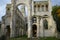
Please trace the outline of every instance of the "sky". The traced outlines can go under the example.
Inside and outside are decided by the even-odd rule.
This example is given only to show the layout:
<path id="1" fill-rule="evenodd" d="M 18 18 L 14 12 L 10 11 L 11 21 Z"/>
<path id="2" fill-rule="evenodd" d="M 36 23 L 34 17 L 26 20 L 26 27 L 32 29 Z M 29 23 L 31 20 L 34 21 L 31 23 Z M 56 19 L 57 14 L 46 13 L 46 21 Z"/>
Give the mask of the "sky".
<path id="1" fill-rule="evenodd" d="M 0 21 L 3 15 L 4 16 L 6 13 L 6 4 L 12 3 L 11 2 L 11 0 L 0 0 Z M 51 2 L 52 6 L 56 5 L 60 5 L 60 0 L 51 0 Z"/>

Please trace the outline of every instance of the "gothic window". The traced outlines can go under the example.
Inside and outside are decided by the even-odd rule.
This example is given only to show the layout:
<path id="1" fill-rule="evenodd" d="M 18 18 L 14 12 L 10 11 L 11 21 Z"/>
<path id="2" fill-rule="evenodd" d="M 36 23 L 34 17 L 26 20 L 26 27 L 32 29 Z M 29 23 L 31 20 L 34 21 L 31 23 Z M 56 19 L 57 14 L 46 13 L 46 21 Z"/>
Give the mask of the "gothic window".
<path id="1" fill-rule="evenodd" d="M 42 5 L 42 11 L 44 11 L 44 5 Z"/>
<path id="2" fill-rule="evenodd" d="M 38 11 L 40 11 L 40 5 L 38 5 Z"/>
<path id="3" fill-rule="evenodd" d="M 34 3 L 35 4 L 36 4 L 35 0 Z"/>
<path id="4" fill-rule="evenodd" d="M 34 5 L 34 12 L 36 12 L 36 5 Z"/>
<path id="5" fill-rule="evenodd" d="M 7 8 L 8 12 L 10 9 L 11 8 Z"/>
<path id="6" fill-rule="evenodd" d="M 45 20 L 43 20 L 43 23 L 44 29 L 48 29 L 48 22 L 45 18 Z"/>
<path id="7" fill-rule="evenodd" d="M 33 23 L 36 23 L 37 21 L 36 17 L 33 17 L 32 20 Z"/>
<path id="8" fill-rule="evenodd" d="M 48 5 L 46 5 L 46 11 L 48 11 Z"/>

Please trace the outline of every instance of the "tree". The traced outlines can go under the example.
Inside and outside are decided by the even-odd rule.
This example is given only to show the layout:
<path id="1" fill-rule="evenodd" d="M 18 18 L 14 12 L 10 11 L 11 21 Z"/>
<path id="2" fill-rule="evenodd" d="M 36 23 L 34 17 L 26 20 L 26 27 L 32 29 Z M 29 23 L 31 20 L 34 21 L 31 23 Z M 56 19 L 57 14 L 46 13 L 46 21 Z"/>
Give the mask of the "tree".
<path id="1" fill-rule="evenodd" d="M 53 6 L 52 9 L 52 14 L 53 18 L 55 21 L 57 25 L 56 24 L 57 28 L 57 31 L 60 32 L 60 6 Z"/>

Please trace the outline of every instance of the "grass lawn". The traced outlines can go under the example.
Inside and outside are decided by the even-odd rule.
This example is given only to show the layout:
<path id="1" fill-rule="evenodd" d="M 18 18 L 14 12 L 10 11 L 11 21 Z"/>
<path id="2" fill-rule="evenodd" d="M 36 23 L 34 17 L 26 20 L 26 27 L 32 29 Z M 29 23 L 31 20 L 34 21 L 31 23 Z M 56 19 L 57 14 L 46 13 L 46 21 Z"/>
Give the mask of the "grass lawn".
<path id="1" fill-rule="evenodd" d="M 27 40 L 27 37 L 17 37 L 15 38 L 10 38 L 10 40 Z"/>
<path id="2" fill-rule="evenodd" d="M 59 40 L 57 38 L 53 37 L 48 37 L 44 38 L 39 38 L 42 40 Z"/>
<path id="3" fill-rule="evenodd" d="M 10 38 L 10 40 L 59 40 L 57 38 L 53 37 L 51 37 L 41 38 L 37 39 L 39 38 L 31 39 L 26 38 L 28 37 L 19 37 L 17 38 Z"/>

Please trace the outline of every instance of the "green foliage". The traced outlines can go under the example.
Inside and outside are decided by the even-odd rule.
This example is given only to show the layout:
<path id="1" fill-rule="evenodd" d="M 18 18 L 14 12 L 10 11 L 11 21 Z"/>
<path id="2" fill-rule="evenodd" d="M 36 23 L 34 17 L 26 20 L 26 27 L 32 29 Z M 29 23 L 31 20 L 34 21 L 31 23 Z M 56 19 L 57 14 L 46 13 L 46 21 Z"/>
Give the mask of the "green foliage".
<path id="1" fill-rule="evenodd" d="M 55 21 L 57 25 L 56 24 L 57 30 L 59 33 L 60 31 L 60 6 L 53 6 L 52 9 L 52 14 L 53 18 Z"/>
<path id="2" fill-rule="evenodd" d="M 52 7 L 52 15 L 55 21 L 57 18 L 57 10 L 60 9 L 60 6 L 56 6 L 58 5 Z"/>

